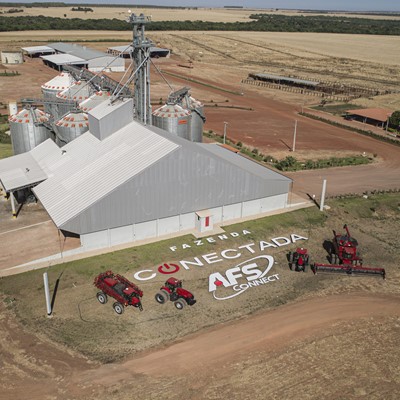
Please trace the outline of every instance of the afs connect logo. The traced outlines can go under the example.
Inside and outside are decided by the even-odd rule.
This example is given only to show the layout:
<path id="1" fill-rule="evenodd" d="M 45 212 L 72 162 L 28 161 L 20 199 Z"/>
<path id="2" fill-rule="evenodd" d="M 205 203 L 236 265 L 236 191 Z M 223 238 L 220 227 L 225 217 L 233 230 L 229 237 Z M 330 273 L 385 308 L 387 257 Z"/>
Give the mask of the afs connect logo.
<path id="1" fill-rule="evenodd" d="M 209 276 L 209 292 L 213 292 L 213 297 L 217 300 L 226 300 L 237 296 L 243 293 L 249 288 L 269 283 L 280 279 L 279 278 L 278 274 L 266 276 L 271 269 L 274 263 L 274 258 L 269 255 L 261 255 L 241 263 L 225 272 L 225 276 L 218 272 L 214 273 Z M 223 296 L 216 294 L 219 288 L 221 293 L 223 287 L 232 289 L 234 293 Z"/>

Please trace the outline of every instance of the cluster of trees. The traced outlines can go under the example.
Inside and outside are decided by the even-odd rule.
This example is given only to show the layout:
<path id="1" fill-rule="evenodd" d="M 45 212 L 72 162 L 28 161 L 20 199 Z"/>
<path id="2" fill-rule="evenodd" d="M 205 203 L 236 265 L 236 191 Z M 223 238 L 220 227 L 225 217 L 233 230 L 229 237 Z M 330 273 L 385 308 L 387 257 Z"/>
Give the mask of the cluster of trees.
<path id="1" fill-rule="evenodd" d="M 11 8 L 11 9 L 0 12 L 3 14 L 8 14 L 21 13 L 25 11 L 22 9 Z"/>
<path id="2" fill-rule="evenodd" d="M 79 7 L 73 7 L 72 6 L 71 11 L 75 11 L 86 12 L 84 13 L 89 12 L 93 12 L 93 9 L 89 7 L 83 7 L 77 6 Z"/>
<path id="3" fill-rule="evenodd" d="M 379 20 L 359 18 L 351 18 L 324 16 L 291 16 L 264 14 L 254 14 L 252 22 L 236 22 L 232 23 L 197 21 L 164 21 L 154 22 L 148 25 L 147 30 L 152 31 L 180 30 L 199 31 L 262 31 L 285 32 L 318 32 L 386 35 L 400 35 L 400 24 L 395 20 Z M 64 19 L 40 16 L 36 17 L 0 17 L 0 31 L 45 30 L 115 30 L 120 31 L 131 30 L 131 25 L 125 21 L 116 19 L 91 19 L 83 20 L 75 18 L 71 19 Z"/>
<path id="4" fill-rule="evenodd" d="M 318 169 L 325 168 L 342 166 L 355 165 L 367 164 L 371 162 L 371 159 L 360 155 L 360 156 L 337 158 L 339 157 L 333 157 L 326 159 L 308 160 L 304 162 L 299 162 L 296 158 L 292 156 L 288 156 L 284 159 L 273 164 L 278 170 L 285 171 L 294 171 L 301 170 Z"/>
<path id="5" fill-rule="evenodd" d="M 390 127 L 398 131 L 400 131 L 400 111 L 394 111 L 389 119 L 389 123 Z"/>

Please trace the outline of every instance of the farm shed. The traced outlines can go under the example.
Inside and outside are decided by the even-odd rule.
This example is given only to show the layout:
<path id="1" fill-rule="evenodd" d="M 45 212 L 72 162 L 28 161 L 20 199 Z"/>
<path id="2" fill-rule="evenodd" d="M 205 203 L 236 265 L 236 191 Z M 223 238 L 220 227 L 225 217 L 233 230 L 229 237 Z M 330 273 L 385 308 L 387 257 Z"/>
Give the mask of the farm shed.
<path id="1" fill-rule="evenodd" d="M 371 108 L 367 109 L 362 109 L 350 110 L 346 111 L 346 119 L 356 120 L 365 123 L 377 126 L 385 127 L 385 126 L 392 113 L 393 112 L 387 109 L 377 108 Z"/>
<path id="2" fill-rule="evenodd" d="M 250 79 L 277 84 L 287 85 L 299 87 L 307 89 L 316 89 L 321 82 L 298 79 L 287 77 L 276 75 L 261 73 L 256 74 L 252 73 L 248 75 Z"/>
<path id="3" fill-rule="evenodd" d="M 32 58 L 35 57 L 39 57 L 43 55 L 48 55 L 57 53 L 54 49 L 48 46 L 33 46 L 29 47 L 24 47 L 20 49 L 27 55 Z"/>
<path id="4" fill-rule="evenodd" d="M 128 44 L 126 45 L 111 47 L 107 48 L 107 53 L 124 58 L 130 58 L 132 51 L 133 50 L 132 45 Z M 154 58 L 163 57 L 169 57 L 170 55 L 170 50 L 168 49 L 156 47 L 150 47 L 150 57 Z"/>
<path id="5" fill-rule="evenodd" d="M 103 52 L 72 43 L 55 42 L 57 43 L 51 43 L 46 46 L 27 47 L 21 49 L 23 50 L 32 57 L 39 56 L 44 59 L 44 63 L 59 70 L 62 69 L 62 65 L 75 65 L 84 66 L 92 72 L 104 71 L 111 72 L 121 72 L 125 71 L 125 64 L 124 60 Z M 54 56 L 47 56 L 44 54 L 54 54 Z"/>
<path id="6" fill-rule="evenodd" d="M 60 71 L 62 71 L 64 65 L 74 65 L 78 67 L 84 68 L 88 68 L 88 62 L 83 59 L 70 54 L 52 54 L 54 55 L 41 56 L 45 65 L 49 66 Z"/>
<path id="7" fill-rule="evenodd" d="M 89 112 L 89 131 L 63 147 L 63 164 L 52 172 L 52 176 L 37 186 L 33 190 L 58 228 L 65 233 L 79 235 L 84 248 L 104 247 L 196 229 L 199 218 L 206 216 L 208 222 L 207 229 L 212 230 L 214 223 L 218 224 L 287 207 L 292 180 L 246 158 L 214 144 L 193 143 L 155 127 L 145 126 L 135 121 L 126 111 L 132 107 L 132 100 L 112 104 L 106 102 Z"/>
<path id="8" fill-rule="evenodd" d="M 30 151 L 0 160 L 0 184 L 5 192 L 10 196 L 13 216 L 16 216 L 16 207 L 15 198 L 18 200 L 24 189 L 30 189 L 48 178 L 51 174 L 54 167 L 61 159 L 62 153 L 58 146 L 50 139 L 43 142 Z"/>

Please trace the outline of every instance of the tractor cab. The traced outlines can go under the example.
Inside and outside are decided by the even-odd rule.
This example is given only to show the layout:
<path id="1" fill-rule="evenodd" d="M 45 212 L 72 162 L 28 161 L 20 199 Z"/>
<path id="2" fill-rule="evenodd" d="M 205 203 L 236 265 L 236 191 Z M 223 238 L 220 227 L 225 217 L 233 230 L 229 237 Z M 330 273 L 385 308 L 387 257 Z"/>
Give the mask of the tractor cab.
<path id="1" fill-rule="evenodd" d="M 182 288 L 182 280 L 179 280 L 175 278 L 171 277 L 165 283 L 165 288 L 167 288 L 170 292 L 174 292 L 176 289 L 181 288 Z"/>

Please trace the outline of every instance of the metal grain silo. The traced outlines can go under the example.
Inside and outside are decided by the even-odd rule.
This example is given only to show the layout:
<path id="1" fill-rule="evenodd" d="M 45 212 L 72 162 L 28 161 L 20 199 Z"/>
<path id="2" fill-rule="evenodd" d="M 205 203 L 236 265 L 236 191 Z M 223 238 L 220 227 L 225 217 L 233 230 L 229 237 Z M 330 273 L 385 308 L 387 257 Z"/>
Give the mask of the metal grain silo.
<path id="1" fill-rule="evenodd" d="M 10 129 L 13 150 L 15 155 L 29 151 L 52 136 L 50 132 L 44 125 L 40 124 L 48 121 L 48 119 L 43 111 L 33 108 L 28 109 L 23 109 L 18 113 L 9 117 Z"/>
<path id="2" fill-rule="evenodd" d="M 90 86 L 84 81 L 76 81 L 73 85 L 57 94 L 56 97 L 59 100 L 65 100 L 74 101 L 80 103 L 87 99 L 91 96 Z M 58 110 L 55 119 L 60 119 L 66 114 L 70 112 L 75 107 L 71 104 L 59 104 L 57 107 Z"/>
<path id="3" fill-rule="evenodd" d="M 60 147 L 70 142 L 87 131 L 88 131 L 89 127 L 88 117 L 86 113 L 80 112 L 70 112 L 61 119 L 55 123 L 56 142 Z"/>
<path id="4" fill-rule="evenodd" d="M 73 77 L 68 73 L 61 73 L 52 79 L 41 86 L 41 90 L 44 98 L 46 101 L 57 100 L 57 94 L 69 88 L 75 81 Z M 53 115 L 58 112 L 54 105 L 49 103 L 44 103 L 44 111 L 49 114 Z"/>
<path id="5" fill-rule="evenodd" d="M 104 91 L 100 91 L 95 93 L 87 99 L 83 101 L 79 104 L 79 109 L 80 109 L 85 112 L 87 112 L 91 110 L 96 107 L 96 106 L 109 99 L 112 93 Z"/>
<path id="6" fill-rule="evenodd" d="M 204 111 L 204 105 L 200 101 L 196 100 L 192 97 L 186 97 L 183 102 L 183 108 L 189 110 L 192 116 L 190 129 L 189 140 L 195 142 L 202 142 L 203 134 L 203 128 L 205 120 Z"/>
<path id="7" fill-rule="evenodd" d="M 186 110 L 179 105 L 175 104 L 165 104 L 165 105 L 156 110 L 152 114 L 152 122 L 154 126 L 158 127 L 167 131 L 182 138 L 189 139 L 190 133 L 191 118 L 191 114 L 189 110 Z"/>

